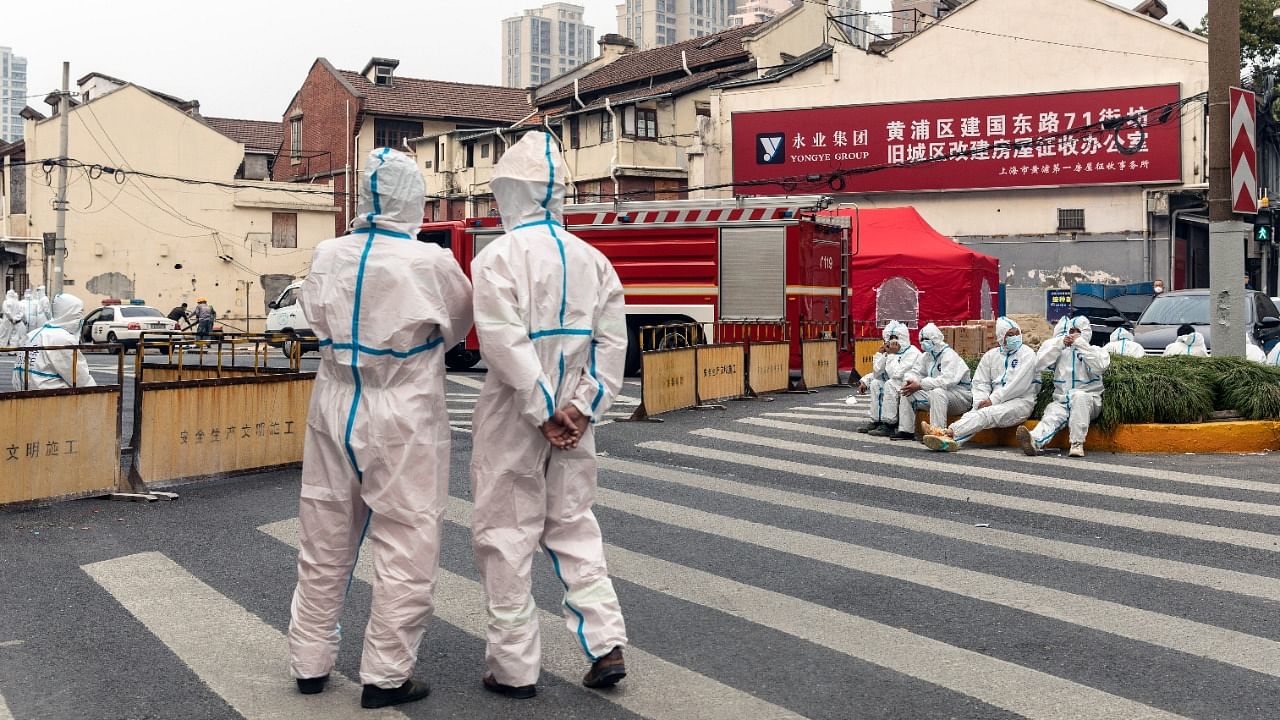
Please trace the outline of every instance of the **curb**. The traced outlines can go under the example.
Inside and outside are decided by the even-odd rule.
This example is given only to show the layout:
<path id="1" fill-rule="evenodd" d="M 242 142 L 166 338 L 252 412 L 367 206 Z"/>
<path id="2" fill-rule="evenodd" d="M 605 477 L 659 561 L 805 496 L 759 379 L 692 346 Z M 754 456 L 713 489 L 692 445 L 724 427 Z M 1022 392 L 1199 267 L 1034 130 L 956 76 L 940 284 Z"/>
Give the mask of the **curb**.
<path id="1" fill-rule="evenodd" d="M 1086 451 L 1121 453 L 1252 453 L 1280 450 L 1280 421 L 1235 421 L 1180 424 L 1136 424 L 1120 425 L 1110 436 L 1092 426 L 1085 441 Z M 981 431 L 966 444 L 985 446 L 999 446 L 1018 447 L 1015 427 Z M 1067 450 L 1069 442 L 1065 429 L 1045 447 Z M 1034 419 L 1024 423 L 1029 430 L 1038 424 Z M 917 412 L 917 419 L 928 421 L 927 413 Z"/>

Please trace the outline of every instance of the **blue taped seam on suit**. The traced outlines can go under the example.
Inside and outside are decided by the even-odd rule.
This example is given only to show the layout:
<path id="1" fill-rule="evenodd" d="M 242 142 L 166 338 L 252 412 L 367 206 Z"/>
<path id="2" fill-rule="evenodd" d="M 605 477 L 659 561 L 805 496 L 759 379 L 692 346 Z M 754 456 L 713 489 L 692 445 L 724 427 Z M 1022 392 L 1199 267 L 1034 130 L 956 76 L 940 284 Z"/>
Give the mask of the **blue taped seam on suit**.
<path id="1" fill-rule="evenodd" d="M 563 225 L 554 219 L 545 219 L 543 220 L 539 220 L 527 222 L 512 228 L 512 231 L 524 229 L 532 227 L 542 226 L 563 227 Z"/>
<path id="2" fill-rule="evenodd" d="M 575 335 L 588 336 L 592 335 L 593 330 L 588 328 L 557 328 L 553 329 L 541 330 L 529 333 L 529 339 L 534 340 L 549 336 L 566 335 Z"/>
<path id="3" fill-rule="evenodd" d="M 61 375 L 23 368 L 19 366 L 14 368 L 15 371 L 19 373 L 27 373 L 31 375 L 48 378 L 61 379 Z"/>
<path id="4" fill-rule="evenodd" d="M 363 528 L 359 539 L 349 575 L 346 590 L 344 594 L 344 598 L 348 595 L 351 587 L 356 567 L 358 563 L 360 551 L 370 526 L 373 513 L 372 509 L 369 508 Z"/>
<path id="5" fill-rule="evenodd" d="M 578 619 L 578 625 L 576 633 L 583 651 L 590 661 L 594 663 L 598 658 L 591 653 L 585 637 L 584 631 L 585 619 L 584 615 L 570 603 L 567 598 L 567 594 L 569 587 L 564 580 L 560 570 L 560 566 L 557 555 L 544 543 L 543 548 L 547 552 L 553 563 L 553 567 L 557 577 L 561 582 L 566 592 L 566 596 L 562 604 L 573 613 Z"/>
<path id="6" fill-rule="evenodd" d="M 597 385 L 597 392 L 591 404 L 591 409 L 593 418 L 604 395 L 603 383 L 599 380 L 597 373 L 596 350 L 598 343 L 593 339 L 591 342 L 590 369 L 590 375 Z"/>
<path id="7" fill-rule="evenodd" d="M 363 344 L 347 343 L 336 343 L 331 339 L 320 340 L 317 344 L 321 347 L 331 347 L 335 350 L 342 350 L 353 351 L 357 349 L 362 353 L 377 356 L 391 356 L 402 359 L 433 349 L 443 343 L 443 337 L 437 337 L 424 344 L 402 351 L 389 348 L 374 348 Z"/>
<path id="8" fill-rule="evenodd" d="M 554 415 L 555 410 L 554 405 L 554 401 L 550 393 L 540 379 L 537 384 L 542 391 L 547 404 L 548 418 Z"/>

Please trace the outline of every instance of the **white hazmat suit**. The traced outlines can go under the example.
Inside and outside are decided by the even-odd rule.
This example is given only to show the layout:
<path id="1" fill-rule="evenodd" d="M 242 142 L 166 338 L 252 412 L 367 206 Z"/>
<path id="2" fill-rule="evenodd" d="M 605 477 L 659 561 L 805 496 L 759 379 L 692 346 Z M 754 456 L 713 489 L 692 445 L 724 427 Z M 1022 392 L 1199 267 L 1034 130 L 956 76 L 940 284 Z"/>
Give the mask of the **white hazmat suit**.
<path id="1" fill-rule="evenodd" d="M 362 540 L 369 538 L 376 573 L 360 669 L 363 684 L 395 689 L 407 681 L 416 663 L 419 644 L 432 610 L 432 590 L 439 559 L 441 522 L 448 495 L 450 432 L 446 405 L 443 352 L 465 336 L 471 327 L 470 286 L 453 256 L 439 246 L 414 240 L 423 216 L 425 186 L 414 161 L 387 147 L 371 152 L 360 181 L 358 215 L 350 234 L 319 243 L 300 294 L 301 309 L 319 339 L 321 359 L 311 399 L 306 429 L 299 514 L 301 529 L 298 575 L 288 636 L 291 674 L 298 679 L 326 677 L 334 666 L 340 639 L 339 618 Z"/>
<path id="2" fill-rule="evenodd" d="M 32 298 L 33 306 L 33 328 L 45 324 L 52 316 L 51 303 L 46 293 L 44 286 L 39 286 L 35 291 Z"/>
<path id="3" fill-rule="evenodd" d="M 1203 334 L 1196 332 L 1192 332 L 1178 336 L 1172 343 L 1167 345 L 1163 353 L 1164 357 L 1179 356 L 1207 357 L 1208 353 Z"/>
<path id="4" fill-rule="evenodd" d="M 901 398 L 900 391 L 906 375 L 920 357 L 920 351 L 910 343 L 910 330 L 902 322 L 890 321 L 883 330 L 882 336 L 885 343 L 898 342 L 899 348 L 896 353 L 878 352 L 873 358 L 873 372 L 864 381 L 870 398 L 868 415 L 872 423 L 892 426 L 897 425 Z M 877 432 L 879 436 L 887 432 Z"/>
<path id="5" fill-rule="evenodd" d="M 1280 343 L 1277 343 L 1267 355 L 1264 362 L 1269 365 L 1280 366 Z"/>
<path id="6" fill-rule="evenodd" d="M 1246 342 L 1246 357 L 1248 360 L 1262 364 L 1266 364 L 1266 354 L 1261 347 L 1255 345 L 1251 339 Z"/>
<path id="7" fill-rule="evenodd" d="M 25 346 L 37 349 L 19 355 L 13 371 L 13 387 L 18 390 L 40 390 L 96 386 L 84 354 L 70 349 L 47 349 L 58 347 L 73 346 L 79 344 L 76 334 L 83 312 L 83 302 L 74 296 L 62 292 L 52 304 L 54 319 L 33 330 L 25 340 Z"/>
<path id="8" fill-rule="evenodd" d="M 1110 341 L 1103 349 L 1113 355 L 1121 355 L 1134 358 L 1141 358 L 1146 356 L 1145 350 L 1141 344 L 1136 341 L 1131 331 L 1122 327 L 1112 332 L 1110 336 Z"/>
<path id="9" fill-rule="evenodd" d="M 2 306 L 0 304 L 0 346 L 15 346 L 21 344 L 25 337 L 19 334 L 19 325 L 22 321 L 21 314 L 21 303 L 16 292 L 12 290 L 7 290 Z"/>
<path id="10" fill-rule="evenodd" d="M 956 447 L 946 447 L 944 443 L 927 443 L 932 450 L 954 450 L 982 430 L 1017 426 L 1025 422 L 1031 415 L 1040 389 L 1040 375 L 1037 369 L 1037 356 L 1035 351 L 1024 345 L 1020 334 L 1009 337 L 1010 331 L 1021 328 L 1014 321 L 1006 317 L 1000 317 L 995 324 L 996 347 L 985 353 L 974 374 L 972 388 L 972 408 L 950 426 Z M 979 407 L 988 399 L 991 405 Z"/>
<path id="11" fill-rule="evenodd" d="M 550 134 L 529 131 L 501 157 L 491 184 L 506 231 L 472 261 L 477 333 L 489 370 L 474 413 L 474 448 L 470 474 L 474 493 L 473 546 L 488 605 L 486 667 L 497 684 L 517 688 L 536 684 L 540 667 L 539 621 L 531 591 L 531 560 L 539 545 L 545 550 L 564 589 L 562 609 L 566 625 L 591 663 L 627 642 L 620 604 L 607 573 L 600 528 L 592 511 L 597 481 L 594 434 L 590 425 L 573 449 L 554 449 L 539 429 L 558 410 L 571 405 L 594 423 L 605 415 L 620 388 L 627 344 L 624 291 L 613 267 L 599 251 L 563 229 L 565 166 Z"/>
<path id="12" fill-rule="evenodd" d="M 1047 406 L 1039 423 L 1029 434 L 1031 449 L 1037 451 L 1050 441 L 1063 427 L 1068 427 L 1072 452 L 1083 454 L 1083 445 L 1091 422 L 1099 416 L 1102 410 L 1103 374 L 1110 364 L 1110 355 L 1102 348 L 1091 345 L 1092 330 L 1089 320 L 1084 317 L 1071 318 L 1069 327 L 1080 331 L 1070 346 L 1065 345 L 1066 336 L 1057 336 L 1045 342 L 1037 353 L 1037 372 L 1052 368 L 1054 387 L 1053 401 Z M 1024 430 L 1019 432 L 1019 439 L 1023 439 Z"/>
<path id="13" fill-rule="evenodd" d="M 898 433 L 903 437 L 915 433 L 915 410 L 929 410 L 929 423 L 939 427 L 948 425 L 949 415 L 964 412 L 972 405 L 971 372 L 962 357 L 945 342 L 943 334 L 935 324 L 929 322 L 919 333 L 922 351 L 913 366 L 905 375 L 905 380 L 919 382 L 921 389 L 910 395 L 901 396 L 898 414 Z"/>

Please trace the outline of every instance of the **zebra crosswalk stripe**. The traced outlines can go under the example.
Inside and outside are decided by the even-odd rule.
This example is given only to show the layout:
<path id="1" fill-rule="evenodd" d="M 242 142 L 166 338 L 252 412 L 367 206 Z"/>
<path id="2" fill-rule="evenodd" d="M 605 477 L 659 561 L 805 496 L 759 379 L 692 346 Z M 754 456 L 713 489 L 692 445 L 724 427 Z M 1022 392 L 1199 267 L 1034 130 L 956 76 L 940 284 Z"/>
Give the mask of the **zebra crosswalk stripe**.
<path id="1" fill-rule="evenodd" d="M 1089 707 L 1089 717 L 1098 720 L 1172 720 L 1180 716 L 1019 665 L 776 592 L 766 590 L 611 545 L 606 545 L 610 576 L 693 603 L 717 609 L 740 618 L 971 697 L 1031 720 L 1071 720 L 1079 717 L 1079 708 Z M 464 527 L 470 526 L 472 504 L 451 496 L 446 518 Z"/>
<path id="2" fill-rule="evenodd" d="M 762 414 L 763 417 L 808 420 L 817 420 L 835 422 L 867 422 L 868 420 L 864 412 L 856 416 L 850 416 L 833 414 L 827 415 L 796 412 L 772 412 Z"/>
<path id="3" fill-rule="evenodd" d="M 478 380 L 472 377 L 451 373 L 446 373 L 446 379 L 456 384 L 477 390 L 483 389 L 483 380 Z"/>
<path id="4" fill-rule="evenodd" d="M 911 459 L 912 468 L 951 474 L 959 474 L 999 481 L 1102 496 L 1170 505 L 1274 517 L 1280 517 L 1280 505 L 1231 500 L 1101 484 L 974 465 L 959 466 L 954 463 L 932 460 L 924 456 Z M 764 439 L 708 428 L 693 431 L 694 435 L 747 442 L 746 438 L 776 448 L 840 459 L 879 464 L 898 462 L 900 458 L 887 457 L 883 454 L 807 443 Z M 781 421 L 772 421 L 759 418 L 743 418 L 755 421 L 747 424 L 770 426 Z M 815 431 L 832 429 L 805 426 L 795 423 L 780 423 L 788 426 L 805 427 Z M 859 434 L 833 430 L 851 440 L 859 438 Z"/>
<path id="5" fill-rule="evenodd" d="M 1169 519 L 1021 497 L 845 470 L 838 468 L 760 457 L 748 457 L 740 454 L 659 441 L 639 443 L 638 447 L 781 471 L 808 477 L 819 476 L 829 480 L 898 491 L 1094 523 L 1275 552 L 1280 552 L 1280 536 L 1258 532 Z M 771 439 L 760 436 L 731 433 L 733 440 L 763 446 L 778 447 Z"/>
<path id="6" fill-rule="evenodd" d="M 596 504 L 662 523 L 718 536 L 862 572 L 882 576 L 1072 624 L 1274 676 L 1280 678 L 1280 643 L 1232 630 L 1003 577 L 865 547 L 800 532 L 719 515 L 608 489 L 599 489 Z"/>
<path id="7" fill-rule="evenodd" d="M 801 716 L 632 646 L 627 648 L 628 679 L 615 690 L 599 695 L 643 717 L 709 720 L 740 720 L 744 718 L 797 719 Z M 435 617 L 477 638 L 484 639 L 487 621 L 479 583 L 441 568 L 437 574 L 434 592 Z M 588 666 L 580 648 L 565 628 L 563 618 L 539 609 L 538 616 L 541 627 L 543 670 L 577 686 Z M 299 521 L 295 518 L 259 527 L 261 531 L 293 547 L 298 547 Z M 369 553 L 363 553 L 357 564 L 355 576 L 365 582 L 373 580 L 372 560 Z"/>
<path id="8" fill-rule="evenodd" d="M 393 720 L 407 717 L 396 710 L 362 711 L 358 708 L 359 686 L 336 672 L 330 677 L 330 691 L 320 695 L 301 695 L 285 677 L 287 643 L 283 634 L 200 580 L 160 552 L 146 552 L 82 566 L 83 571 L 107 591 L 228 704 L 247 720 L 277 720 L 306 717 L 321 720 L 347 720 L 355 716 Z M 347 702 L 335 702 L 333 695 L 351 699 Z"/>
<path id="9" fill-rule="evenodd" d="M 898 528 L 981 545 L 1178 582 L 1280 602 L 1280 579 L 1046 538 L 939 518 L 743 483 L 708 475 L 603 456 L 597 460 L 602 469 L 634 476 L 662 481 L 782 506 Z"/>
<path id="10" fill-rule="evenodd" d="M 0 720 L 15 720 L 3 696 L 0 694 Z"/>

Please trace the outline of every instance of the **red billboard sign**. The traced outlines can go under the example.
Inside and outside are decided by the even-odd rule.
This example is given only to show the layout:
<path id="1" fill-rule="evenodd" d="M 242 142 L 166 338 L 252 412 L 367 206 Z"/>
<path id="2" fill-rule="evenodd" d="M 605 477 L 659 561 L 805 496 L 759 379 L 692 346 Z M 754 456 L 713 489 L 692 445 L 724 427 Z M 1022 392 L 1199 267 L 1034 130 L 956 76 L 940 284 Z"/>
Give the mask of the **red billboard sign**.
<path id="1" fill-rule="evenodd" d="M 1181 95 L 1177 84 L 1150 87 L 918 102 L 733 113 L 733 179 L 737 194 L 760 195 L 822 192 L 869 193 L 1181 182 L 1181 116 L 1177 105 Z M 1122 120 L 1143 113 L 1140 121 Z"/>

